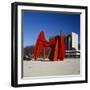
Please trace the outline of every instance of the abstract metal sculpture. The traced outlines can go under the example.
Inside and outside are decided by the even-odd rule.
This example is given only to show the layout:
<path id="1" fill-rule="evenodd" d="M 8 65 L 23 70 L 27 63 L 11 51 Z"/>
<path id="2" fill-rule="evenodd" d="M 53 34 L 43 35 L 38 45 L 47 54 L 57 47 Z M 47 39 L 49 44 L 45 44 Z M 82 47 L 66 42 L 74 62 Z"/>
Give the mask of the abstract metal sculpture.
<path id="1" fill-rule="evenodd" d="M 64 38 L 60 32 L 60 35 L 59 36 L 53 37 L 48 41 L 45 39 L 45 36 L 43 31 L 41 31 L 37 39 L 34 49 L 34 57 L 35 61 L 36 61 L 39 55 L 42 50 L 43 49 L 44 49 L 44 60 L 45 58 L 45 49 L 43 48 L 47 47 L 50 47 L 51 49 L 50 54 L 48 58 L 52 61 L 58 61 L 59 58 L 61 61 L 64 60 L 65 54 L 65 42 Z"/>

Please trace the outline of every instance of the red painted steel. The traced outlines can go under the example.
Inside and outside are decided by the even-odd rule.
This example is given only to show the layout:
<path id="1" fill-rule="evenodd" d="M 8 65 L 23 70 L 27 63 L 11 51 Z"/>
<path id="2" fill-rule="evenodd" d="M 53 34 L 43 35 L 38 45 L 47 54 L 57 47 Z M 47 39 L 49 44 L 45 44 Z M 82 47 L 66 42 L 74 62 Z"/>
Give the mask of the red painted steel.
<path id="1" fill-rule="evenodd" d="M 38 57 L 42 50 L 43 49 L 46 47 L 50 47 L 51 49 L 51 50 L 50 54 L 48 58 L 53 61 L 57 61 L 59 58 L 61 61 L 64 60 L 65 54 L 65 44 L 64 40 L 65 42 L 64 38 L 60 32 L 60 35 L 59 36 L 51 38 L 50 41 L 47 41 L 45 38 L 44 32 L 42 31 L 41 31 L 37 39 L 34 50 L 34 57 L 35 61 L 36 61 Z M 45 56 L 46 56 L 44 51 L 44 58 L 45 60 Z"/>
<path id="2" fill-rule="evenodd" d="M 59 47 L 60 45 L 59 50 L 59 58 L 62 62 L 64 60 L 65 54 L 65 42 L 64 38 L 60 32 L 60 38 Z"/>

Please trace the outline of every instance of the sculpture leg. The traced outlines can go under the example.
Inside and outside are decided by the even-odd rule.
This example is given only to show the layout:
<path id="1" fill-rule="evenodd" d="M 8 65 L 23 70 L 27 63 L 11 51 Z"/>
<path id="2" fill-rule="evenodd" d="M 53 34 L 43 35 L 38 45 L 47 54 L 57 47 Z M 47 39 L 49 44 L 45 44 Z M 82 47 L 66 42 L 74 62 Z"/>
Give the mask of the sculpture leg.
<path id="1" fill-rule="evenodd" d="M 56 42 L 54 55 L 54 61 L 58 61 L 58 39 Z"/>
<path id="2" fill-rule="evenodd" d="M 49 42 L 47 40 L 46 42 L 45 36 L 43 31 L 41 32 L 40 33 L 36 42 L 34 50 L 34 58 L 36 62 L 37 58 L 44 47 L 45 47 L 49 46 Z M 45 54 L 44 57 L 45 59 Z"/>
<path id="3" fill-rule="evenodd" d="M 59 57 L 60 61 L 63 61 L 65 57 L 65 44 L 63 36 L 60 34 L 60 38 L 59 49 Z"/>
<path id="4" fill-rule="evenodd" d="M 34 49 L 34 58 L 36 62 L 38 56 L 42 50 L 44 48 L 43 43 L 41 40 L 45 39 L 44 36 L 44 32 L 40 32 L 40 33 L 36 42 Z"/>

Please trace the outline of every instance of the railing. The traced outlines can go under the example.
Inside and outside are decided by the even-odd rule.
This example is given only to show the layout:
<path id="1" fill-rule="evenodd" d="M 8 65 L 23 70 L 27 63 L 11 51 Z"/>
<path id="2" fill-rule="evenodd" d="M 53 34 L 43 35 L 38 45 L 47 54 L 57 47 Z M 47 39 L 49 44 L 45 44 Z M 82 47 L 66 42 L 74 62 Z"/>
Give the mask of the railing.
<path id="1" fill-rule="evenodd" d="M 80 58 L 80 50 L 66 50 L 65 57 L 68 58 Z"/>

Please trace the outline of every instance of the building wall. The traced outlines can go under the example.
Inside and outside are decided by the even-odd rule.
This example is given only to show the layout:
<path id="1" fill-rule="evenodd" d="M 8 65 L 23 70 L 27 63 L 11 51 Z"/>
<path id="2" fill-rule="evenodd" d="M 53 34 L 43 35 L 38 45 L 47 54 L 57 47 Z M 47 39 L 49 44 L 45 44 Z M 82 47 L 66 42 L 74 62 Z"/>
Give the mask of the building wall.
<path id="1" fill-rule="evenodd" d="M 66 50 L 72 50 L 73 49 L 78 50 L 78 34 L 74 32 L 71 32 L 71 33 L 66 36 L 65 35 L 65 40 Z"/>
<path id="2" fill-rule="evenodd" d="M 72 37 L 72 48 L 76 48 L 74 49 L 78 50 L 78 34 L 77 34 L 73 32 L 71 33 Z"/>

